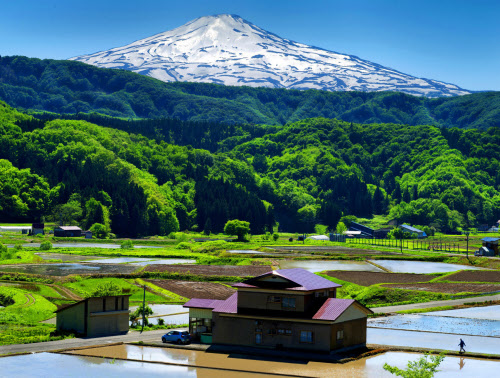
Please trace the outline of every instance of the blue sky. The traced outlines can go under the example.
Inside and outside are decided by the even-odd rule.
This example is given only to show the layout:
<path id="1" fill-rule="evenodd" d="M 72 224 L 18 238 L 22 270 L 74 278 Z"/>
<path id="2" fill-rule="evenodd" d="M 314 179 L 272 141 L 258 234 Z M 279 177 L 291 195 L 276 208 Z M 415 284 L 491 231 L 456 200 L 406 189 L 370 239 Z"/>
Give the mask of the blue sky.
<path id="1" fill-rule="evenodd" d="M 62 59 L 112 48 L 177 27 L 197 17 L 222 13 L 236 14 L 261 27 L 285 38 L 339 52 L 355 55 L 409 74 L 453 83 L 470 90 L 500 90 L 500 0 L 334 0 L 319 1 L 273 0 L 189 0 L 185 1 L 155 0 L 16 0 L 3 2 L 0 11 L 0 55 L 24 55 L 32 57 Z"/>

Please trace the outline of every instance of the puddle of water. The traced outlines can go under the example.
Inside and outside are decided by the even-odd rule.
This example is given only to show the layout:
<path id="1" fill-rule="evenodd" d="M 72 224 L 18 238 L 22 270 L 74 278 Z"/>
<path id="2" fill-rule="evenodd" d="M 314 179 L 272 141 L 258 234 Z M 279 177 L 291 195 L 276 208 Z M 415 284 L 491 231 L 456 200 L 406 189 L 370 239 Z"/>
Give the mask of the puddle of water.
<path id="1" fill-rule="evenodd" d="M 120 265 L 111 265 L 113 264 L 105 265 L 88 264 L 68 263 L 56 263 L 54 264 L 44 264 L 40 265 L 36 264 L 9 266 L 0 266 L 0 271 L 7 272 L 15 272 L 41 275 L 64 276 L 72 274 L 107 273 L 133 273 L 138 268 L 135 266 L 130 266 L 122 264 Z"/>
<path id="2" fill-rule="evenodd" d="M 268 255 L 269 253 L 252 250 L 227 250 L 228 253 L 241 254 L 259 254 Z"/>
<path id="3" fill-rule="evenodd" d="M 244 355 L 233 356 L 225 354 L 211 353 L 189 350 L 172 349 L 145 347 L 126 345 L 111 346 L 77 351 L 75 352 L 97 356 L 141 359 L 145 361 L 170 362 L 195 365 L 203 367 L 222 367 L 230 369 L 245 370 L 252 372 L 261 372 L 318 377 L 395 377 L 382 369 L 385 362 L 402 368 L 410 361 L 414 361 L 421 357 L 421 354 L 392 352 L 343 364 L 283 360 L 272 358 L 266 361 L 263 357 L 252 358 Z M 440 368 L 442 370 L 435 377 L 470 377 L 487 376 L 500 367 L 500 362 L 492 360 L 482 360 L 454 357 L 446 357 Z M 224 376 L 233 376 L 233 372 L 218 371 Z"/>
<path id="4" fill-rule="evenodd" d="M 462 309 L 438 311 L 427 313 L 424 315 L 431 316 L 454 317 L 463 318 L 480 319 L 493 320 L 500 321 L 500 305 L 494 305 L 496 306 L 474 307 Z"/>
<path id="5" fill-rule="evenodd" d="M 373 262 L 395 273 L 416 273 L 420 274 L 433 273 L 439 273 L 450 272 L 467 269 L 468 270 L 480 270 L 483 268 L 472 267 L 456 264 L 451 264 L 430 262 L 414 261 L 390 260 L 375 260 Z"/>
<path id="6" fill-rule="evenodd" d="M 97 259 L 103 259 L 103 257 L 95 256 L 89 256 L 73 255 L 58 253 L 34 253 L 39 256 L 44 260 L 51 260 L 58 259 L 64 261 L 62 262 L 75 261 L 83 261 Z"/>
<path id="7" fill-rule="evenodd" d="M 386 317 L 382 317 L 368 320 L 368 327 L 381 328 L 434 332 L 447 333 L 461 335 L 490 336 L 493 337 L 500 337 L 500 321 L 491 320 L 432 316 L 417 314 L 407 314 L 405 315 L 398 315 Z"/>
<path id="8" fill-rule="evenodd" d="M 2 376 L 29 377 L 47 377 L 49 371 L 51 376 L 58 377 L 68 376 L 91 377 L 136 377 L 140 376 L 157 377 L 177 377 L 181 378 L 194 377 L 221 377 L 221 371 L 181 366 L 154 364 L 143 362 L 112 360 L 95 357 L 87 357 L 64 355 L 48 353 L 35 354 L 2 358 Z M 234 377 L 250 377 L 250 374 L 238 373 L 234 373 Z M 136 357 L 141 360 L 141 355 Z"/>
<path id="9" fill-rule="evenodd" d="M 459 343 L 461 338 L 466 342 L 466 352 L 494 354 L 500 355 L 500 338 L 496 337 L 490 337 L 474 336 L 425 332 L 421 332 L 398 330 L 393 330 L 377 328 L 367 328 L 367 344 L 374 344 L 394 346 L 414 347 L 432 349 L 438 349 L 454 351 L 459 351 Z"/>
<path id="10" fill-rule="evenodd" d="M 141 262 L 138 262 L 130 263 L 130 265 L 141 266 L 143 266 L 153 264 L 164 264 L 168 265 L 179 264 L 192 264 L 196 263 L 196 260 L 186 259 L 164 259 L 160 260 L 153 260 Z"/>
<path id="11" fill-rule="evenodd" d="M 319 272 L 326 270 L 355 271 L 359 271 L 382 272 L 382 270 L 373 265 L 363 261 L 328 260 L 319 261 L 307 260 L 282 260 L 280 263 L 280 268 L 283 269 L 298 268 L 302 268 L 314 273 Z"/>
<path id="12" fill-rule="evenodd" d="M 55 248 L 92 248 L 113 249 L 118 249 L 122 247 L 118 244 L 96 243 L 54 243 L 53 246 Z M 163 248 L 158 246 L 151 246 L 137 245 L 133 247 L 138 249 L 145 248 Z M 31 247 L 36 248 L 40 247 L 40 243 L 31 243 L 22 245 L 25 247 Z"/>

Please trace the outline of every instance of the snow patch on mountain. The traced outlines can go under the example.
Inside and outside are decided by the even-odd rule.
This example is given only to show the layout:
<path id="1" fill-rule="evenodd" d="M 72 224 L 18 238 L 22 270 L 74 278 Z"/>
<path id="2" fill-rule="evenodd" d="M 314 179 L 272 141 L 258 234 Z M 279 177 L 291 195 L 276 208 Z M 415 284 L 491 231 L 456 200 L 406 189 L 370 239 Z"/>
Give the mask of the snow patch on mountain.
<path id="1" fill-rule="evenodd" d="M 315 89 L 333 91 L 397 91 L 431 97 L 462 95 L 472 93 L 455 85 L 428 79 L 414 77 L 351 55 L 338 53 L 284 39 L 257 26 L 235 15 L 223 14 L 198 18 L 178 28 L 137 41 L 125 46 L 87 55 L 78 56 L 70 59 L 101 67 L 124 69 L 147 75 L 166 82 L 175 81 L 204 82 L 231 85 L 296 89 Z"/>

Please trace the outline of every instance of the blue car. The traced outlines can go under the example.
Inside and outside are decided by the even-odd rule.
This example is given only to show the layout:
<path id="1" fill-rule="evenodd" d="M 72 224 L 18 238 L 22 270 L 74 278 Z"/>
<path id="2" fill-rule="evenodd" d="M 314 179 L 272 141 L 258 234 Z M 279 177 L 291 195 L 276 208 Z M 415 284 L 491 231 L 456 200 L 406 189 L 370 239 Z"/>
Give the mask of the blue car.
<path id="1" fill-rule="evenodd" d="M 188 331 L 171 331 L 162 336 L 162 341 L 163 343 L 172 342 L 178 344 L 187 344 L 189 343 L 191 339 L 190 335 Z"/>

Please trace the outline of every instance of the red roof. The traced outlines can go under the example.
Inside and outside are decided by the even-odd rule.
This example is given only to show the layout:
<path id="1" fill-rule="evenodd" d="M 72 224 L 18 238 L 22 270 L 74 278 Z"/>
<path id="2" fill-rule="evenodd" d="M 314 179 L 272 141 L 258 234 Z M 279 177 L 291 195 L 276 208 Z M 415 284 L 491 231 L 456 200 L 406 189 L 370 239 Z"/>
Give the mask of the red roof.
<path id="1" fill-rule="evenodd" d="M 183 306 L 183 307 L 190 308 L 199 308 L 210 309 L 214 309 L 218 303 L 219 302 L 224 302 L 220 300 L 209 299 L 205 299 L 193 298 L 186 302 Z"/>
<path id="2" fill-rule="evenodd" d="M 229 298 L 223 301 L 219 300 L 219 301 L 213 310 L 213 312 L 224 313 L 237 313 L 237 294 L 239 293 L 235 292 L 237 293 L 232 294 Z"/>
<path id="3" fill-rule="evenodd" d="M 329 298 L 325 302 L 315 315 L 314 314 L 313 319 L 318 320 L 325 320 L 334 321 L 349 307 L 356 301 L 352 299 Z"/>

